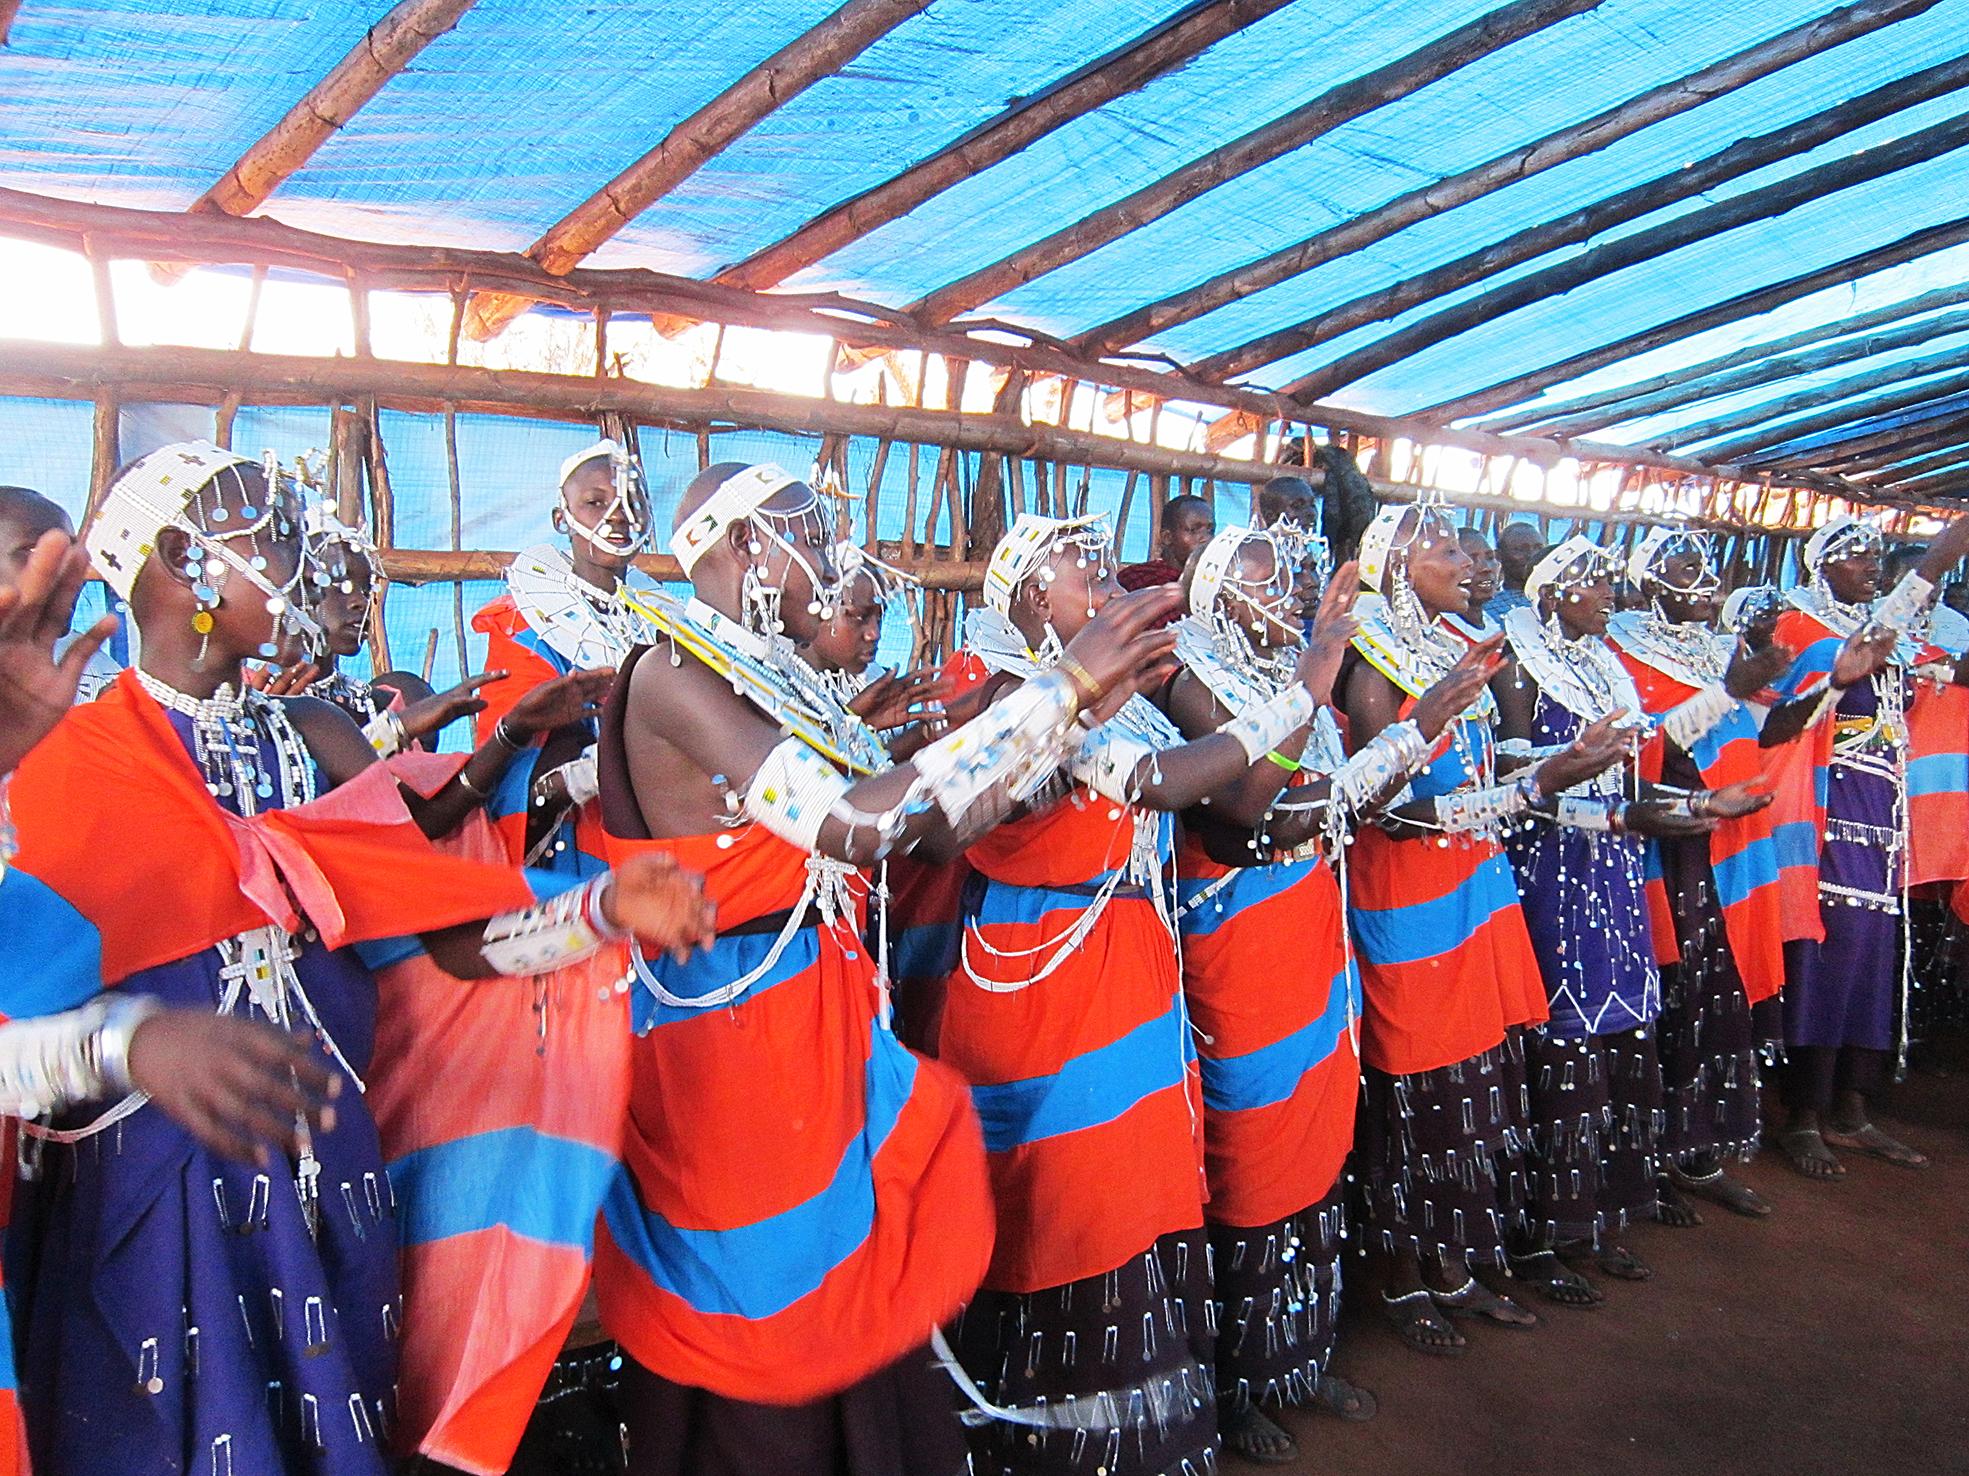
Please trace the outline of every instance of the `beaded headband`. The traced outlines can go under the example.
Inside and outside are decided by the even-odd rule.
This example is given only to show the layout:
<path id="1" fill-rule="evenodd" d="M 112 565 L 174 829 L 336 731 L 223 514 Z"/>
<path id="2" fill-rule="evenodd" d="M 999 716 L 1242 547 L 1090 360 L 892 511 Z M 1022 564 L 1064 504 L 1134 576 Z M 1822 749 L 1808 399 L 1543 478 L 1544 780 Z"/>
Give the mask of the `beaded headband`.
<path id="1" fill-rule="evenodd" d="M 1609 551 L 1582 535 L 1575 534 L 1557 545 L 1534 565 L 1525 582 L 1524 593 L 1534 605 L 1538 604 L 1543 594 L 1553 588 L 1569 583 L 1588 582 L 1597 577 L 1610 577 L 1618 568 L 1618 562 Z"/>
<path id="2" fill-rule="evenodd" d="M 678 525 L 668 544 L 688 577 L 697 563 L 719 542 L 731 527 L 752 517 L 776 494 L 789 486 L 805 486 L 797 477 L 771 462 L 749 466 L 725 479 L 698 509 Z"/>
<path id="3" fill-rule="evenodd" d="M 983 581 L 984 604 L 1001 615 L 1009 615 L 1012 601 L 1019 586 L 1038 569 L 1060 544 L 1071 544 L 1090 549 L 1107 547 L 1111 540 L 1104 514 L 1062 519 L 1024 512 L 993 549 Z"/>
<path id="4" fill-rule="evenodd" d="M 164 446 L 136 460 L 113 482 L 83 540 L 95 567 L 114 591 L 127 602 L 163 528 L 181 523 L 201 489 L 226 468 L 259 466 L 259 461 L 201 440 Z"/>

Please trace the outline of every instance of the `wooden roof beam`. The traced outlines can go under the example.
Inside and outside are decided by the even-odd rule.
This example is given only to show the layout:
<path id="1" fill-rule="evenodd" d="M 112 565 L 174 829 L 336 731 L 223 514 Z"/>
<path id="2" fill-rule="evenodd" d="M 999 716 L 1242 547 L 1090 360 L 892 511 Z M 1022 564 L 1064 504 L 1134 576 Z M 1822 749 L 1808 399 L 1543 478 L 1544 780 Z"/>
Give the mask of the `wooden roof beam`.
<path id="1" fill-rule="evenodd" d="M 1556 251 L 1585 242 L 1679 202 L 1696 198 L 1727 182 L 1805 154 L 1838 137 L 1969 85 L 1969 54 L 1877 88 L 1787 126 L 1737 141 L 1719 152 L 1444 263 L 1197 361 L 1192 370 L 1205 379 L 1225 380 L 1336 339 L 1360 327 L 1398 317 L 1416 307 Z M 1728 215 L 1685 216 L 1585 254 L 1604 258 L 1592 271 L 1596 277 L 1646 257 L 1663 241 L 1685 244 L 1681 234 L 1688 224 L 1706 225 L 1705 235 L 1733 228 Z M 1760 219 L 1749 202 L 1762 195 L 1780 210 L 1785 198 L 1803 204 L 1816 171 L 1734 198 L 1718 212 L 1743 204 L 1737 213 Z M 1486 305 L 1512 290 L 1508 284 L 1486 294 Z M 1529 301 L 1536 289 L 1529 285 L 1522 292 Z"/>
<path id="2" fill-rule="evenodd" d="M 341 61 L 262 137 L 251 146 L 190 208 L 239 216 L 250 215 L 312 158 L 319 148 L 440 35 L 452 29 L 476 0 L 403 0 L 380 19 Z"/>
<path id="3" fill-rule="evenodd" d="M 997 116 L 878 186 L 826 209 L 790 235 L 715 275 L 714 282 L 755 289 L 772 287 L 913 209 L 953 185 L 1017 153 L 1045 135 L 1135 89 L 1288 4 L 1291 0 L 1200 0 L 1158 26 L 1029 97 L 1017 99 Z"/>
<path id="4" fill-rule="evenodd" d="M 1737 434 L 1879 389 L 1961 368 L 1969 359 L 1969 351 L 1958 349 L 1921 359 L 1884 366 L 1831 383 L 1813 386 L 1666 433 L 1647 442 L 1659 449 L 1680 448 Z M 1847 416 L 1917 404 L 1927 397 L 1921 387 L 1910 385 L 1903 395 L 1882 397 L 1860 406 L 1835 407 L 1826 411 L 1826 417 L 1839 415 L 1842 408 Z M 1781 439 L 1791 438 L 1788 426 Z"/>
<path id="5" fill-rule="evenodd" d="M 525 253 L 551 274 L 563 276 L 647 209 L 764 118 L 815 83 L 835 73 L 901 24 L 928 8 L 932 0 L 849 0 L 838 10 L 770 56 L 674 127 L 650 150 L 551 227 Z M 490 339 L 529 305 L 529 299 L 513 294 L 491 293 L 477 296 L 470 305 L 466 330 L 474 339 Z"/>
<path id="6" fill-rule="evenodd" d="M 1506 315 L 1634 266 L 1754 223 L 1779 217 L 1804 205 L 1943 156 L 1969 144 L 1969 112 L 1879 146 L 1861 151 L 1595 247 L 1550 267 L 1502 282 L 1417 322 L 1398 329 L 1293 381 L 1281 392 L 1316 399 Z"/>
<path id="7" fill-rule="evenodd" d="M 1127 346 L 1374 244 L 1406 228 L 1574 158 L 1594 153 L 1649 125 L 1677 115 L 1838 44 L 1932 8 L 1940 0 L 1863 0 L 1782 34 L 1454 176 L 1417 189 L 1272 254 L 1120 316 L 1079 336 L 1078 346 L 1097 355 Z"/>
<path id="8" fill-rule="evenodd" d="M 1969 441 L 1957 440 L 1942 450 L 1911 456 L 1895 455 L 1878 467 L 1871 467 L 1858 473 L 1856 479 L 1867 485 L 1883 485 L 1892 484 L 1952 465 L 1959 460 L 1969 457 Z"/>
<path id="9" fill-rule="evenodd" d="M 1515 0 L 1381 68 L 1344 82 L 1294 109 L 1205 154 L 1156 181 L 1060 230 L 929 294 L 910 310 L 925 321 L 943 323 L 1075 260 L 1171 212 L 1205 192 L 1280 157 L 1355 118 L 1411 94 L 1471 62 L 1562 21 L 1596 8 L 1603 0 Z"/>
<path id="10" fill-rule="evenodd" d="M 1860 472 L 1888 466 L 1969 439 L 1969 417 L 1946 419 L 1933 429 L 1924 429 L 1922 425 L 1872 432 L 1794 456 L 1771 459 L 1767 469 L 1776 474 L 1790 474 L 1792 463 L 1808 459 L 1810 464 L 1833 475 L 1848 477 Z"/>
<path id="11" fill-rule="evenodd" d="M 1801 275 L 1751 291 L 1515 377 L 1414 412 L 1424 420 L 1448 422 L 1475 416 L 1489 410 L 1520 403 L 1550 385 L 1564 383 L 1621 360 L 1635 357 L 1684 338 L 1763 313 L 1829 287 L 1841 285 L 1969 241 L 1969 215 L 1956 220 L 1932 226 Z"/>
<path id="12" fill-rule="evenodd" d="M 1584 416 L 1603 408 L 1622 408 L 1631 400 L 1832 340 L 1867 331 L 1969 301 L 1969 284 L 1942 288 L 1851 316 L 1822 323 L 1779 338 L 1753 344 L 1703 362 L 1564 400 L 1525 404 L 1504 413 L 1480 417 L 1488 429 L 1556 433 L 1550 428 L 1565 419 Z"/>
<path id="13" fill-rule="evenodd" d="M 1887 331 L 1850 338 L 1802 352 L 1769 357 L 1739 369 L 1711 375 L 1692 373 L 1680 384 L 1618 402 L 1615 406 L 1586 414 L 1542 422 L 1539 433 L 1571 436 L 1642 419 L 1653 415 L 1868 358 L 1935 339 L 1969 331 L 1969 309 L 1909 323 Z"/>
<path id="14" fill-rule="evenodd" d="M 1749 466 L 1767 466 L 1773 462 L 1804 462 L 1815 465 L 1823 457 L 1848 457 L 1857 451 L 1887 451 L 1897 444 L 1920 440 L 1932 425 L 1944 426 L 1960 411 L 1969 411 L 1969 374 L 1959 374 L 1948 384 L 1917 392 L 1918 398 L 1898 398 L 1891 404 L 1885 396 L 1865 407 L 1854 405 L 1805 421 L 1795 421 L 1783 431 L 1773 431 L 1717 447 L 1717 456 L 1734 447 Z M 1913 415 L 1896 415 L 1896 409 L 1914 409 Z"/>

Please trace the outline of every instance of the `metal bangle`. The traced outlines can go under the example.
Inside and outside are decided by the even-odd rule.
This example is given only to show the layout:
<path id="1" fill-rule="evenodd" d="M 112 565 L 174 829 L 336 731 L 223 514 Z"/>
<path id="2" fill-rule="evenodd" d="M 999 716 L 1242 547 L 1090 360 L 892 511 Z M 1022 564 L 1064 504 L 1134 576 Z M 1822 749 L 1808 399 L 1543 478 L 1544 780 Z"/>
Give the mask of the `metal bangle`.
<path id="1" fill-rule="evenodd" d="M 529 745 L 514 738 L 507 726 L 506 717 L 502 716 L 495 723 L 492 733 L 492 740 L 515 755 L 523 751 Z"/>

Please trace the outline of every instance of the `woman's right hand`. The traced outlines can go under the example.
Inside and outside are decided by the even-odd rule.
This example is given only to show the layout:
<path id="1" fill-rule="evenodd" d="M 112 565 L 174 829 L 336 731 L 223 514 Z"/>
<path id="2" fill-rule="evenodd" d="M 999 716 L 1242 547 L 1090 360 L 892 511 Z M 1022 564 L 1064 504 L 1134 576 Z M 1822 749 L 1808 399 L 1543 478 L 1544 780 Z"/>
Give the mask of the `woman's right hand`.
<path id="1" fill-rule="evenodd" d="M 1162 624 L 1184 599 L 1179 585 L 1158 585 L 1116 596 L 1067 644 L 1066 653 L 1095 685 L 1094 693 L 1081 692 L 1083 708 L 1103 717 L 1139 690 L 1153 690 L 1169 673 L 1177 633 Z"/>
<path id="2" fill-rule="evenodd" d="M 1447 673 L 1422 693 L 1410 714 L 1424 738 L 1433 744 L 1449 723 L 1468 709 L 1505 660 L 1501 651 L 1504 636 L 1500 634 L 1474 644 Z"/>
<path id="3" fill-rule="evenodd" d="M 342 1080 L 313 1054 L 306 1039 L 260 1021 L 190 1009 L 166 1009 L 138 1023 L 127 1051 L 130 1080 L 157 1106 L 214 1153 L 266 1167 L 270 1161 L 269 1142 L 292 1156 L 303 1148 L 302 1126 L 325 1133 L 334 1126 L 333 1100 L 339 1095 Z"/>
<path id="4" fill-rule="evenodd" d="M 612 666 L 566 673 L 533 687 L 511 707 L 503 718 L 510 736 L 523 743 L 569 724 L 597 716 L 617 674 Z M 504 673 L 489 673 L 488 677 L 500 677 Z"/>
<path id="5" fill-rule="evenodd" d="M 1536 773 L 1539 792 L 1549 797 L 1560 793 L 1604 771 L 1624 757 L 1627 745 L 1626 732 L 1615 725 L 1627 714 L 1626 708 L 1617 708 L 1582 731 L 1570 746 L 1540 763 Z"/>

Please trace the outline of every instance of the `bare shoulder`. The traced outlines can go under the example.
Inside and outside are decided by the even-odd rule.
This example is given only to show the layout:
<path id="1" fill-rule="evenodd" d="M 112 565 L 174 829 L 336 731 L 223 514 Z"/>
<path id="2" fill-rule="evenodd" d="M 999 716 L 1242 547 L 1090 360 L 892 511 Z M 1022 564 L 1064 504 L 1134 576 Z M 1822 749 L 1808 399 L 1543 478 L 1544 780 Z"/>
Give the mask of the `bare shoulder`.
<path id="1" fill-rule="evenodd" d="M 278 699 L 289 719 L 302 737 L 316 763 L 337 783 L 344 782 L 376 761 L 376 755 L 362 731 L 344 710 L 317 697 L 301 695 Z"/>

